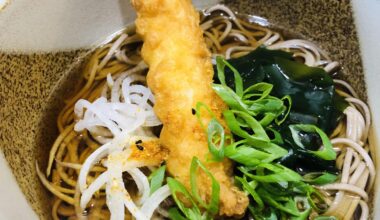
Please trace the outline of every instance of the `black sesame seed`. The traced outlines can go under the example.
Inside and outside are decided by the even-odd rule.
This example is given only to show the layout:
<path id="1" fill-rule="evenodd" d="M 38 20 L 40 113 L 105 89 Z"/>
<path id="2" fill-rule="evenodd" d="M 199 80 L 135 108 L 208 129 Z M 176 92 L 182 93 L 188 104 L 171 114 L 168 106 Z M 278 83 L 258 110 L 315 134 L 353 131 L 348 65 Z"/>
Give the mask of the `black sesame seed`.
<path id="1" fill-rule="evenodd" d="M 196 110 L 194 108 L 190 109 L 192 110 L 192 115 L 195 115 L 196 114 Z"/>
<path id="2" fill-rule="evenodd" d="M 137 150 L 143 151 L 144 149 L 145 148 L 141 145 L 136 144 L 138 145 L 135 146 L 139 149 Z"/>
<path id="3" fill-rule="evenodd" d="M 142 140 L 138 140 L 134 143 L 137 145 L 142 143 Z"/>

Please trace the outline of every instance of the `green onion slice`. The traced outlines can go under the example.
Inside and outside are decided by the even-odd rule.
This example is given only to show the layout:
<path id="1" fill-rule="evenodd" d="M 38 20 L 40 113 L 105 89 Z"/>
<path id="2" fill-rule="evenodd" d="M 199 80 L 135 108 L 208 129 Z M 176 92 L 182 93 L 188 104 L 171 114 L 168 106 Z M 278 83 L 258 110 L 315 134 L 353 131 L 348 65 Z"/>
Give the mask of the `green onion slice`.
<path id="1" fill-rule="evenodd" d="M 217 72 L 219 80 L 223 86 L 228 87 L 226 84 L 225 79 L 225 70 L 224 72 L 225 66 L 226 66 L 231 69 L 234 75 L 235 81 L 235 88 L 236 94 L 240 97 L 244 96 L 243 95 L 243 82 L 239 72 L 230 64 L 224 59 L 221 57 L 219 55 L 216 59 Z"/>
<path id="2" fill-rule="evenodd" d="M 312 173 L 308 173 L 303 176 L 304 182 L 315 185 L 323 185 L 335 182 L 337 179 L 338 178 L 337 175 L 325 172 L 310 172 Z"/>
<path id="3" fill-rule="evenodd" d="M 224 157 L 225 134 L 223 126 L 214 118 L 209 122 L 207 130 L 207 135 L 208 147 L 210 152 L 213 156 L 214 161 L 221 161 L 225 158 Z"/>
<path id="4" fill-rule="evenodd" d="M 192 194 L 195 199 L 203 208 L 207 209 L 207 212 L 212 215 L 212 216 L 217 214 L 219 209 L 220 187 L 219 183 L 218 182 L 211 173 L 201 162 L 197 157 L 193 157 L 191 164 L 190 171 L 190 178 L 191 190 Z M 202 200 L 198 192 L 197 175 L 197 173 L 198 167 L 202 169 L 211 179 L 212 183 L 212 189 L 210 203 L 206 205 L 206 202 Z"/>
<path id="5" fill-rule="evenodd" d="M 248 177 L 254 180 L 261 182 L 271 183 L 288 182 L 295 182 L 300 181 L 303 179 L 302 178 L 299 174 L 292 170 L 284 166 L 279 164 L 262 163 L 257 165 L 254 169 L 256 170 L 256 175 L 255 175 L 250 172 L 251 170 L 245 167 L 239 167 L 238 169 L 242 172 Z"/>
<path id="6" fill-rule="evenodd" d="M 150 195 L 151 195 L 158 189 L 162 186 L 164 179 L 165 175 L 166 165 L 160 167 L 151 173 L 149 177 L 150 183 Z"/>
<path id="7" fill-rule="evenodd" d="M 189 192 L 188 192 L 183 184 L 173 178 L 169 177 L 168 176 L 167 181 L 168 185 L 172 194 L 172 196 L 175 202 L 178 207 L 186 217 L 188 219 L 193 220 L 197 220 L 202 218 L 202 216 L 201 212 L 196 203 Z M 183 195 L 182 196 L 181 198 L 185 199 L 189 202 L 191 203 L 192 207 L 190 208 L 186 207 L 184 203 L 178 198 L 179 194 Z"/>
<path id="8" fill-rule="evenodd" d="M 309 152 L 322 159 L 327 160 L 335 160 L 336 158 L 336 154 L 328 137 L 323 131 L 316 126 L 315 125 L 301 124 L 298 124 L 294 125 L 290 125 L 289 127 L 291 131 L 293 139 L 296 144 L 296 145 Z M 323 146 L 322 150 L 313 151 L 309 150 L 308 151 L 301 141 L 300 134 L 301 131 L 306 132 L 313 132 L 317 133 L 320 137 L 322 141 Z"/>

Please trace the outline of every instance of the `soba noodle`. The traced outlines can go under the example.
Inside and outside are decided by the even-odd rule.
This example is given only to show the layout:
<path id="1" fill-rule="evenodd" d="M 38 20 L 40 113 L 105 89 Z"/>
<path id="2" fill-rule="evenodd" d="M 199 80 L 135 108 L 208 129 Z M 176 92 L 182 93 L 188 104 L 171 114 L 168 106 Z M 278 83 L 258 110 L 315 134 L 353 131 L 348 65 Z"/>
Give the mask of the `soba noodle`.
<path id="1" fill-rule="evenodd" d="M 137 167 L 147 167 L 147 164 L 131 165 L 131 168 L 122 168 L 122 160 L 112 159 L 124 152 L 126 159 L 131 152 L 115 143 L 139 139 L 155 139 L 154 128 L 160 124 L 153 111 L 154 97 L 146 86 L 145 77 L 148 67 L 143 63 L 140 53 L 142 42 L 139 36 L 132 32 L 123 32 L 110 42 L 98 48 L 94 51 L 81 74 L 82 81 L 74 96 L 68 99 L 57 120 L 59 135 L 51 148 L 46 176 L 37 168 L 38 174 L 43 184 L 54 196 L 52 215 L 54 219 L 66 218 L 75 219 L 85 214 L 89 218 L 106 219 L 110 217 L 109 209 L 119 217 L 124 218 L 124 205 L 130 210 L 125 213 L 128 218 L 141 216 L 143 220 L 148 216 L 168 216 L 163 208 L 157 208 L 160 202 L 171 194 L 167 186 L 163 186 L 157 194 L 148 195 L 149 185 L 146 175 L 156 168 L 142 169 Z M 335 216 L 341 219 L 352 219 L 356 212 L 360 214 L 360 219 L 368 219 L 369 215 L 368 203 L 375 178 L 375 168 L 371 156 L 372 146 L 368 143 L 368 139 L 371 120 L 369 108 L 358 96 L 354 89 L 346 81 L 334 79 L 338 93 L 350 104 L 344 111 L 345 117 L 331 135 L 331 141 L 338 155 L 336 163 L 341 175 L 337 182 L 317 188 L 325 195 L 329 208 L 325 214 Z M 307 65 L 324 68 L 328 73 L 334 74 L 339 68 L 339 64 L 331 60 L 325 52 L 309 41 L 296 39 L 285 40 L 279 33 L 237 17 L 230 9 L 223 5 L 216 5 L 206 10 L 202 16 L 201 25 L 204 31 L 205 40 L 214 58 L 218 55 L 228 58 L 235 58 L 244 55 L 262 45 L 270 49 L 279 49 L 291 52 Z M 121 197 L 128 194 L 126 190 L 118 192 L 116 196 L 110 196 L 110 184 L 105 183 L 115 178 L 122 189 L 124 185 L 133 185 L 138 193 L 129 195 L 136 200 L 126 203 Z M 119 204 L 110 206 L 109 202 Z M 135 116 L 141 113 L 145 116 Z M 108 160 L 104 159 L 108 154 Z"/>

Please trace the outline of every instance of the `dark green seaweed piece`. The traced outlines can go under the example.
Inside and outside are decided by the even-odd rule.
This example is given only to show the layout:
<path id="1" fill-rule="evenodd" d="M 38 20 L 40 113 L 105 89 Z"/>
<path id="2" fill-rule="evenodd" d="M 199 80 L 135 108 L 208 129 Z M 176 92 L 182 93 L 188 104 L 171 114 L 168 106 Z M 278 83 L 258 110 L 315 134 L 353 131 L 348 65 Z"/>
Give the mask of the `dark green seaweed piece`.
<path id="1" fill-rule="evenodd" d="M 272 84 L 273 88 L 270 95 L 280 98 L 289 95 L 292 101 L 292 106 L 289 114 L 285 121 L 279 126 L 273 123 L 271 126 L 280 133 L 285 142 L 284 147 L 289 148 L 289 154 L 281 159 L 282 163 L 287 166 L 295 169 L 301 173 L 313 171 L 323 171 L 336 172 L 335 162 L 323 160 L 295 146 L 289 129 L 289 125 L 296 124 L 312 124 L 317 126 L 327 134 L 330 134 L 342 117 L 342 111 L 347 107 L 347 103 L 338 95 L 335 92 L 333 80 L 322 68 L 310 67 L 294 59 L 291 53 L 278 50 L 269 50 L 263 47 L 260 47 L 244 56 L 228 60 L 228 62 L 241 74 L 244 89 L 257 83 L 262 82 L 266 82 Z M 319 137 L 312 133 L 304 133 L 301 138 L 307 150 L 315 150 L 316 146 L 320 143 Z M 230 88 L 234 89 L 234 74 L 229 68 L 225 68 L 225 79 L 226 83 Z M 214 81 L 218 82 L 217 77 L 215 73 Z"/>

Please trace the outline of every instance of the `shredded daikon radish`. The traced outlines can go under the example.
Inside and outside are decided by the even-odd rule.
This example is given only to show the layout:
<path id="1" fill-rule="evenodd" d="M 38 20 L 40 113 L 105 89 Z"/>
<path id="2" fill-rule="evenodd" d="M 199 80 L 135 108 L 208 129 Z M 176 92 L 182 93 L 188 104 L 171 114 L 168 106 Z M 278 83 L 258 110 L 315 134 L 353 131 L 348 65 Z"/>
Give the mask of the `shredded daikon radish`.
<path id="1" fill-rule="evenodd" d="M 107 205 L 111 214 L 111 219 L 124 219 L 124 205 L 137 220 L 150 219 L 160 203 L 170 195 L 170 191 L 167 186 L 163 186 L 150 196 L 150 186 L 147 176 L 137 168 L 147 166 L 142 162 L 131 161 L 129 158 L 131 152 L 129 148 L 136 140 L 151 138 L 152 134 L 144 130 L 144 127 L 153 127 L 161 124 L 153 111 L 154 98 L 150 90 L 145 86 L 137 83 L 145 80 L 139 75 L 133 73 L 133 71 L 128 71 L 123 74 L 121 74 L 115 79 L 110 75 L 107 76 L 107 83 L 103 91 L 103 96 L 91 103 L 86 100 L 79 100 L 76 104 L 74 110 L 79 120 L 75 125 L 74 130 L 79 131 L 88 130 L 93 136 L 106 135 L 100 137 L 104 144 L 92 153 L 86 160 L 81 167 L 77 183 L 81 193 L 80 202 L 80 206 L 84 211 L 94 194 L 105 185 L 107 197 Z M 125 189 L 122 177 L 122 172 L 128 172 L 132 177 L 138 188 L 138 197 L 137 201 L 133 201 L 129 192 Z M 102 164 L 108 169 L 100 175 L 87 187 L 87 182 L 88 174 L 94 165 L 104 158 L 108 158 Z M 110 93 L 110 100 L 107 100 L 107 93 Z M 111 133 L 112 138 L 108 137 Z M 144 135 L 138 137 L 135 135 Z M 142 67 L 136 66 L 137 69 Z"/>

